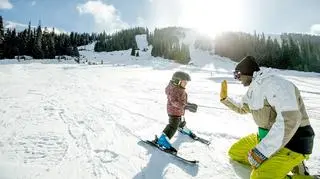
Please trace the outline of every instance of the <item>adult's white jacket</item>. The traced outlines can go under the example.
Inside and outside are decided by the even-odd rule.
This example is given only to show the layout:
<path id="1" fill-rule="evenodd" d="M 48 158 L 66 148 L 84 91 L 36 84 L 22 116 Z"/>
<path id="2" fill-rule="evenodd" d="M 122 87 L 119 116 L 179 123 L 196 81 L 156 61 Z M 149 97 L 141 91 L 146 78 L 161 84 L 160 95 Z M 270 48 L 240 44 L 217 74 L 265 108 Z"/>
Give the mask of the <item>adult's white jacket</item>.
<path id="1" fill-rule="evenodd" d="M 260 129 L 263 129 L 268 131 L 267 135 L 263 137 L 256 147 L 262 154 L 269 158 L 281 148 L 286 147 L 293 151 L 304 154 L 311 154 L 313 146 L 314 132 L 310 124 L 302 98 L 298 89 L 293 83 L 276 75 L 269 69 L 265 69 L 254 73 L 252 83 L 251 83 L 247 92 L 243 97 L 241 103 L 237 103 L 229 97 L 221 101 L 224 104 L 233 110 L 241 114 L 252 113 L 254 121 Z"/>

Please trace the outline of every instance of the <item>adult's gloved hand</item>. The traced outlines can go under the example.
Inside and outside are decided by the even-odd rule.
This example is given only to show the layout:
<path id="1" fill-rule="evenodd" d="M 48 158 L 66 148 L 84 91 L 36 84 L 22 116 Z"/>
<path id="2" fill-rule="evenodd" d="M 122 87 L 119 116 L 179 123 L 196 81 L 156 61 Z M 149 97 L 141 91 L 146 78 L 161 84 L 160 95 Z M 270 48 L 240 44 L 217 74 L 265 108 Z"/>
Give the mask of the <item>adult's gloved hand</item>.
<path id="1" fill-rule="evenodd" d="M 225 79 L 221 84 L 220 100 L 221 101 L 227 98 L 227 82 Z"/>
<path id="2" fill-rule="evenodd" d="M 197 112 L 197 108 L 198 108 L 197 104 L 191 103 L 187 103 L 187 106 L 186 104 L 185 109 L 189 110 L 189 111 L 194 113 Z"/>
<path id="3" fill-rule="evenodd" d="M 268 159 L 268 158 L 263 155 L 258 149 L 254 148 L 253 149 L 249 151 L 248 156 L 248 160 L 252 167 L 253 168 L 255 169 L 259 167 L 264 161 Z"/>

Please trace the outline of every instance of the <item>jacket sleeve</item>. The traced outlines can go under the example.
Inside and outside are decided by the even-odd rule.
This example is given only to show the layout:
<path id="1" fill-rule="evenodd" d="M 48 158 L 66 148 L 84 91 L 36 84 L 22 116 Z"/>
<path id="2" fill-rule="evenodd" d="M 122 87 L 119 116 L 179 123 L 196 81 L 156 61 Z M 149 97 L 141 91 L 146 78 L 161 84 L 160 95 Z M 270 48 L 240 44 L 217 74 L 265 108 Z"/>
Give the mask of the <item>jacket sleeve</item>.
<path id="1" fill-rule="evenodd" d="M 221 103 L 222 103 L 228 107 L 230 109 L 238 113 L 243 114 L 249 113 L 251 112 L 249 107 L 247 103 L 244 103 L 244 97 L 241 102 L 242 103 L 238 103 L 236 102 L 232 99 L 228 97 L 226 99 L 222 100 L 221 99 Z"/>
<path id="2" fill-rule="evenodd" d="M 271 89 L 266 91 L 265 97 L 271 106 L 274 106 L 277 114 L 275 121 L 267 135 L 262 140 L 256 147 L 263 155 L 269 158 L 271 156 L 286 145 L 294 135 L 301 123 L 302 116 L 300 111 L 298 105 L 297 97 L 295 93 L 295 87 L 292 83 L 285 81 L 276 81 L 270 83 L 268 88 L 264 89 Z"/>

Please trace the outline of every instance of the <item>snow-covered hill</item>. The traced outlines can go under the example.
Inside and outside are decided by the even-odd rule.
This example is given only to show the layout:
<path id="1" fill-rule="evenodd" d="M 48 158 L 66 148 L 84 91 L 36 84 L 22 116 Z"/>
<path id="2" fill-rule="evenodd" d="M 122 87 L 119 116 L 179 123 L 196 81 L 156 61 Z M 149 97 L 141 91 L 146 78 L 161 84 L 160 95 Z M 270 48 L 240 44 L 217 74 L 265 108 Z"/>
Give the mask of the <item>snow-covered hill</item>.
<path id="1" fill-rule="evenodd" d="M 18 32 L 25 31 L 23 30 L 28 29 L 28 24 L 24 24 L 11 21 L 4 21 L 4 29 L 14 29 Z M 45 27 L 47 28 L 42 28 L 42 30 L 46 30 L 45 29 L 49 32 L 53 32 L 52 31 L 54 28 L 54 32 L 58 34 L 64 33 L 68 33 L 65 31 L 57 28 L 49 27 Z M 31 28 L 37 28 L 37 26 L 31 26 Z"/>
<path id="2" fill-rule="evenodd" d="M 12 64 L 0 65 L 0 179 L 30 178 L 53 179 L 59 178 L 80 179 L 117 178 L 121 179 L 194 178 L 226 179 L 249 178 L 250 168 L 229 160 L 227 152 L 232 143 L 241 137 L 256 131 L 256 127 L 250 115 L 239 115 L 230 111 L 219 102 L 220 82 L 225 79 L 229 82 L 229 96 L 238 98 L 247 91 L 243 86 L 232 78 L 232 71 L 235 64 L 228 59 L 211 55 L 207 52 L 191 50 L 191 58 L 195 65 L 179 65 L 169 60 L 151 57 L 150 49 L 146 52 L 141 52 L 141 57 L 130 57 L 130 50 L 106 53 L 94 53 L 92 45 L 79 52 L 86 58 L 97 62 L 104 61 L 103 65 L 68 64 Z M 187 126 L 197 134 L 211 141 L 211 146 L 206 146 L 177 133 L 172 140 L 174 146 L 179 150 L 179 154 L 191 159 L 196 159 L 201 162 L 196 166 L 187 165 L 169 156 L 139 142 L 140 138 L 152 140 L 155 134 L 160 134 L 168 121 L 166 111 L 166 98 L 164 90 L 171 76 L 177 70 L 183 70 L 190 73 L 192 80 L 187 87 L 189 101 L 199 104 L 198 113 L 186 113 Z M 279 74 L 292 81 L 301 89 L 303 98 L 312 124 L 316 133 L 314 153 L 307 162 L 311 173 L 320 173 L 320 115 L 319 111 L 320 107 L 320 74 L 291 71 L 279 71 Z M 142 35 L 137 38 L 139 48 L 146 46 L 146 41 Z"/>

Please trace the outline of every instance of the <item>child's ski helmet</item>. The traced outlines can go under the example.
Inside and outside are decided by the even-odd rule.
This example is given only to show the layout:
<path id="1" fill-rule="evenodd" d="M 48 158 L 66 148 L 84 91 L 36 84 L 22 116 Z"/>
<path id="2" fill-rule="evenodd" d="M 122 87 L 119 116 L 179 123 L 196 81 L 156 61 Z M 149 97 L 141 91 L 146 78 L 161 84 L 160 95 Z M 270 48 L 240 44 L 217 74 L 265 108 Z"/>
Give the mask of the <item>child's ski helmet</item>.
<path id="1" fill-rule="evenodd" d="M 174 73 L 172 77 L 172 80 L 175 80 L 173 81 L 177 80 L 182 81 L 180 80 L 191 81 L 191 78 L 189 74 L 185 72 L 179 71 L 178 71 Z"/>

